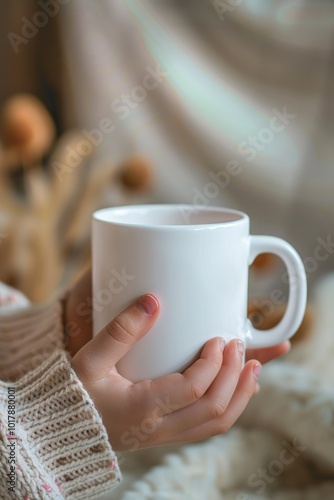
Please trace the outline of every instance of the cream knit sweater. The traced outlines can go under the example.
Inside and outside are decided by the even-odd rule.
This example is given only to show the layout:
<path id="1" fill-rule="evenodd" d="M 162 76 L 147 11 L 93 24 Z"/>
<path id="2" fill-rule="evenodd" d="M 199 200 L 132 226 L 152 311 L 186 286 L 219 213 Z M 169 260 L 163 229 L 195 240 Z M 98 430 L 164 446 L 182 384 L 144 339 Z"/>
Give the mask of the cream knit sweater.
<path id="1" fill-rule="evenodd" d="M 96 408 L 72 368 L 64 346 L 61 302 L 30 308 L 25 298 L 0 283 L 0 499 L 18 498 L 28 500 L 53 499 L 91 499 L 109 491 L 118 485 L 121 478 L 117 459 L 109 444 L 107 434 Z"/>

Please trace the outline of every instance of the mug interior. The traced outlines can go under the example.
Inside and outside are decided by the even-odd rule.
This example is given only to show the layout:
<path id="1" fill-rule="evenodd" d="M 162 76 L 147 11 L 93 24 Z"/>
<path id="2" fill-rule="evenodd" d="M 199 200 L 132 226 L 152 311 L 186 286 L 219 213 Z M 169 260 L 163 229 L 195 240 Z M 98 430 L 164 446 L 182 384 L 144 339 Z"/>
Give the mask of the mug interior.
<path id="1" fill-rule="evenodd" d="M 156 226 L 186 226 L 233 223 L 243 219 L 247 216 L 241 212 L 217 207 L 201 207 L 185 205 L 136 205 L 132 206 L 116 207 L 97 211 L 93 216 L 96 220 L 125 225 Z"/>

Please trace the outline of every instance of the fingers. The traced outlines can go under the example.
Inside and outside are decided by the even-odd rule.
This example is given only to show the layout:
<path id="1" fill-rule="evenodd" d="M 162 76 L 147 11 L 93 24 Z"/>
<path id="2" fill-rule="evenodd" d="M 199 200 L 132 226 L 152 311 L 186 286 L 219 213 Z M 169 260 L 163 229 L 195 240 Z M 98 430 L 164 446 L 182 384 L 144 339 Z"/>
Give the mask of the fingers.
<path id="1" fill-rule="evenodd" d="M 172 441 L 176 443 L 199 441 L 220 434 L 227 432 L 235 423 L 244 411 L 251 399 L 258 390 L 257 379 L 261 370 L 261 366 L 258 362 L 253 360 L 247 363 L 241 373 L 238 384 L 228 406 L 223 415 L 207 422 L 199 426 L 189 429 L 174 436 Z"/>
<path id="2" fill-rule="evenodd" d="M 291 348 L 291 344 L 289 340 L 287 340 L 279 345 L 267 348 L 259 349 L 251 349 L 247 350 L 246 355 L 246 360 L 253 359 L 259 360 L 262 365 L 280 356 L 287 354 Z"/>
<path id="3" fill-rule="evenodd" d="M 183 408 L 193 403 L 202 397 L 218 374 L 221 367 L 223 355 L 221 350 L 225 347 L 220 338 L 214 338 L 207 342 L 202 350 L 199 359 L 194 362 L 183 374 L 179 373 L 175 373 L 158 378 L 152 381 L 145 381 L 137 383 L 133 386 L 133 390 L 136 394 L 136 398 L 148 393 L 151 402 L 159 399 L 164 401 L 168 400 L 169 404 L 166 408 L 162 416 L 178 409 Z M 149 382 L 149 388 L 146 386 Z"/>
<path id="4" fill-rule="evenodd" d="M 130 350 L 133 345 L 149 331 L 157 319 L 159 310 L 159 304 L 157 299 L 153 295 L 147 294 L 140 298 L 137 302 L 132 304 L 109 323 L 87 344 L 85 345 L 73 359 L 74 362 L 79 355 L 81 363 L 85 365 L 85 369 L 94 372 L 94 376 L 95 380 L 107 375 L 119 360 Z"/>
<path id="5" fill-rule="evenodd" d="M 237 340 L 232 340 L 225 348 L 223 354 L 223 363 L 216 377 L 204 395 L 193 404 L 173 413 L 168 419 L 168 426 L 172 429 L 177 429 L 178 433 L 190 428 L 194 427 L 224 415 L 237 388 L 243 363 L 243 343 Z"/>

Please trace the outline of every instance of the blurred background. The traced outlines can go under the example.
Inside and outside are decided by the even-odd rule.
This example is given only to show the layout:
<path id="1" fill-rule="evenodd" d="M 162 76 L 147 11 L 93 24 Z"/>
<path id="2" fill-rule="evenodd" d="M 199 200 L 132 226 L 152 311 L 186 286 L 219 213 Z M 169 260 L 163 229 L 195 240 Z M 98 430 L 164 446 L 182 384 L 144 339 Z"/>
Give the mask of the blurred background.
<path id="1" fill-rule="evenodd" d="M 285 238 L 295 246 L 304 260 L 311 290 L 314 283 L 334 268 L 334 2 L 329 0 L 88 0 L 1 0 L 0 28 L 1 32 L 0 137 L 0 280 L 19 288 L 34 302 L 46 301 L 61 288 L 70 284 L 90 259 L 90 222 L 92 210 L 106 206 L 134 203 L 185 203 L 191 205 L 217 205 L 240 209 L 250 214 L 253 234 L 269 234 Z M 252 272 L 252 295 L 267 298 L 273 286 L 286 290 L 281 267 L 269 255 L 258 260 Z"/>

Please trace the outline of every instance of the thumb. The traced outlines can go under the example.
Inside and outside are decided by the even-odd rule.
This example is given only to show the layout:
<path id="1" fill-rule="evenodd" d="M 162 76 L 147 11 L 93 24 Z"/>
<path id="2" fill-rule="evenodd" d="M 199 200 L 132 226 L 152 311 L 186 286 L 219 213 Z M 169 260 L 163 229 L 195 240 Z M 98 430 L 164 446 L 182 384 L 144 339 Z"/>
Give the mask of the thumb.
<path id="1" fill-rule="evenodd" d="M 159 302 L 152 294 L 145 294 L 138 301 L 132 304 L 110 322 L 89 342 L 83 347 L 73 359 L 74 365 L 78 365 L 76 357 L 80 359 L 80 368 L 93 374 L 96 379 L 108 373 L 115 365 L 131 348 L 140 339 L 149 331 L 157 319 L 159 308 Z"/>

